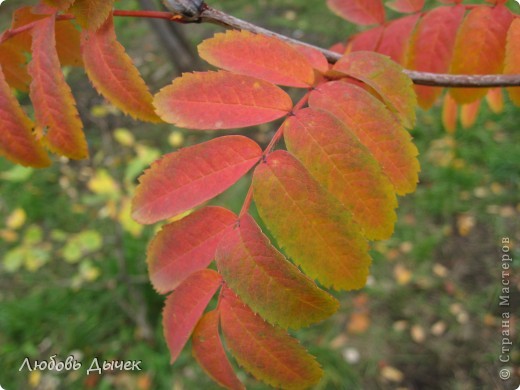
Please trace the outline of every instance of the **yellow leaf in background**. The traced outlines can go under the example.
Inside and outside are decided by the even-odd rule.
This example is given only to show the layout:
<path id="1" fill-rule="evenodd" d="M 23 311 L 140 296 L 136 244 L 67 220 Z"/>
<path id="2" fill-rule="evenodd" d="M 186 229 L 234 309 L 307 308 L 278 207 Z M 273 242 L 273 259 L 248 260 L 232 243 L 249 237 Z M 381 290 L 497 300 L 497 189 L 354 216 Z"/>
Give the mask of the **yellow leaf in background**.
<path id="1" fill-rule="evenodd" d="M 413 275 L 411 271 L 409 270 L 404 266 L 400 264 L 397 264 L 394 268 L 394 276 L 396 280 L 399 285 L 405 285 L 409 283 L 412 278 Z"/>
<path id="2" fill-rule="evenodd" d="M 184 143 L 185 142 L 183 133 L 179 131 L 174 131 L 169 135 L 168 142 L 169 144 L 174 147 L 177 148 L 183 145 Z"/>
<path id="3" fill-rule="evenodd" d="M 114 137 L 118 143 L 122 144 L 121 145 L 129 147 L 134 145 L 135 143 L 135 139 L 133 135 L 128 129 L 124 128 L 118 128 L 114 130 Z"/>
<path id="4" fill-rule="evenodd" d="M 28 381 L 30 386 L 34 388 L 38 387 L 41 381 L 41 377 L 42 375 L 40 371 L 31 371 L 29 375 L 29 379 Z"/>
<path id="5" fill-rule="evenodd" d="M 389 366 L 384 366 L 381 371 L 381 376 L 388 381 L 399 383 L 397 382 L 402 382 L 404 378 L 404 374 L 399 370 L 393 367 Z"/>
<path id="6" fill-rule="evenodd" d="M 88 282 L 90 282 L 94 281 L 100 276 L 101 272 L 99 268 L 94 266 L 91 261 L 85 261 L 79 264 L 79 273 L 82 279 Z"/>
<path id="7" fill-rule="evenodd" d="M 120 197 L 120 189 L 117 183 L 107 171 L 103 169 L 99 169 L 92 178 L 88 181 L 88 188 L 96 194 L 105 196 L 116 199 Z"/>
<path id="8" fill-rule="evenodd" d="M 23 226 L 26 221 L 27 217 L 26 213 L 25 213 L 24 209 L 20 208 L 16 208 L 7 218 L 6 224 L 7 228 L 15 230 L 18 229 Z"/>
<path id="9" fill-rule="evenodd" d="M 419 325 L 413 325 L 411 329 L 411 336 L 414 342 L 418 343 L 422 343 L 426 340 L 426 335 L 425 331 L 423 327 Z"/>
<path id="10" fill-rule="evenodd" d="M 12 243 L 18 240 L 18 233 L 15 232 L 15 231 L 7 229 L 2 229 L 4 230 L 0 230 L 0 239 L 6 242 L 11 243 Z"/>
<path id="11" fill-rule="evenodd" d="M 464 237 L 468 235 L 474 227 L 476 222 L 474 216 L 466 214 L 461 215 L 457 216 L 457 226 L 458 232 L 460 235 Z"/>
<path id="12" fill-rule="evenodd" d="M 119 213 L 118 219 L 122 226 L 124 230 L 131 234 L 134 237 L 139 237 L 143 229 L 143 225 L 136 222 L 131 216 L 131 199 L 127 197 L 122 199 L 120 212 Z"/>

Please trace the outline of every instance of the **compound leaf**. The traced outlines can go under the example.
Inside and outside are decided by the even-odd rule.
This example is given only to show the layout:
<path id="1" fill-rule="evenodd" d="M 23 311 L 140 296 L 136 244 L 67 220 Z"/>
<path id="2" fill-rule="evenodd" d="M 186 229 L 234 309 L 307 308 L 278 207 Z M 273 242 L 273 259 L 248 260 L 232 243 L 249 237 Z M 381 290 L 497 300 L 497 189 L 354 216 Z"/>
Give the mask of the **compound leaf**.
<path id="1" fill-rule="evenodd" d="M 222 330 L 228 347 L 238 363 L 257 378 L 276 388 L 289 389 L 305 389 L 318 382 L 322 375 L 322 371 L 314 357 L 308 354 L 300 344 L 283 330 L 272 326 L 250 310 L 229 288 L 223 288 L 220 305 Z"/>
<path id="2" fill-rule="evenodd" d="M 260 215 L 279 244 L 292 259 L 309 276 L 317 279 L 326 286 L 332 286 L 337 289 L 357 289 L 365 285 L 371 260 L 367 252 L 368 244 L 362 236 L 359 228 L 345 208 L 316 182 L 301 163 L 289 153 L 282 151 L 276 151 L 269 156 L 266 162 L 259 165 L 255 170 L 253 178 L 254 198 Z"/>
<path id="3" fill-rule="evenodd" d="M 75 0 L 70 10 L 76 17 L 77 20 L 81 27 L 91 30 L 97 30 L 107 19 L 111 13 L 114 5 L 114 0 Z"/>
<path id="4" fill-rule="evenodd" d="M 327 4 L 332 11 L 348 21 L 361 25 L 383 24 L 385 20 L 385 12 L 382 0 L 327 0 Z"/>
<path id="5" fill-rule="evenodd" d="M 299 328 L 324 319 L 333 314 L 339 308 L 336 299 L 317 287 L 314 282 L 304 275 L 279 252 L 274 248 L 250 215 L 245 215 L 240 221 L 239 226 L 226 234 L 218 247 L 216 258 L 219 271 L 228 285 L 254 311 L 258 313 L 269 322 L 283 327 Z"/>
<path id="6" fill-rule="evenodd" d="M 169 218 L 195 207 L 221 193 L 241 178 L 260 158 L 262 152 L 258 144 L 245 136 L 223 136 L 203 143 L 185 148 L 173 153 L 167 154 L 157 161 L 140 177 L 132 205 L 133 210 L 132 215 L 134 219 L 141 223 L 148 224 L 164 219 Z"/>
<path id="7" fill-rule="evenodd" d="M 410 38 L 419 18 L 419 14 L 416 14 L 394 20 L 386 25 L 384 32 L 381 38 L 377 52 L 381 54 L 386 55 L 396 62 L 404 66 L 406 64 L 409 46 Z"/>
<path id="8" fill-rule="evenodd" d="M 159 293 L 165 293 L 175 288 L 187 277 L 194 272 L 207 267 L 214 258 L 217 246 L 226 230 L 238 220 L 235 214 L 228 210 L 220 207 L 205 207 L 193 213 L 178 221 L 173 222 L 164 226 L 149 244 L 147 255 L 148 270 L 152 284 Z"/>
<path id="9" fill-rule="evenodd" d="M 122 45 L 117 40 L 111 15 L 97 31 L 83 30 L 81 38 L 81 48 L 86 72 L 96 90 L 122 111 L 137 119 L 145 121 L 156 122 L 160 121 L 154 110 L 152 102 L 153 98 L 135 66 Z"/>
<path id="10" fill-rule="evenodd" d="M 201 43 L 198 47 L 199 55 L 209 63 L 220 68 L 236 73 L 254 77 L 276 84 L 306 88 L 312 85 L 314 81 L 314 70 L 305 57 L 292 46 L 276 38 L 253 33 L 246 31 L 239 31 L 231 30 L 224 33 L 219 33 Z"/>
<path id="11" fill-rule="evenodd" d="M 191 336 L 192 332 L 203 313 L 206 307 L 221 284 L 222 280 L 219 274 L 211 270 L 207 269 L 198 271 L 192 274 L 171 293 L 166 300 L 163 312 L 163 327 L 167 343 L 171 356 L 171 364 L 177 359 L 184 346 Z"/>

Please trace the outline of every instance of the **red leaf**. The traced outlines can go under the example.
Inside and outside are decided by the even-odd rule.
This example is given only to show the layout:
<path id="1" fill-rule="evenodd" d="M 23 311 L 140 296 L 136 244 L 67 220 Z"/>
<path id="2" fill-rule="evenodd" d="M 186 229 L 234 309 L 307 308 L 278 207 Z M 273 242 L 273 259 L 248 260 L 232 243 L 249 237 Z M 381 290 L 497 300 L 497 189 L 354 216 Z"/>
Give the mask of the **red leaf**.
<path id="1" fill-rule="evenodd" d="M 85 29 L 96 30 L 105 22 L 111 13 L 113 8 L 114 0 L 75 0 L 70 10 L 76 17 L 77 22 Z"/>
<path id="2" fill-rule="evenodd" d="M 418 180 L 419 164 L 416 157 L 418 152 L 408 132 L 404 130 L 395 118 L 378 99 L 358 86 L 346 82 L 336 81 L 322 85 L 310 95 L 309 102 L 310 107 L 323 109 L 330 112 L 341 120 L 357 136 L 361 143 L 367 147 L 376 159 L 394 186 L 397 193 L 401 195 L 415 191 Z"/>
<path id="3" fill-rule="evenodd" d="M 450 72 L 454 74 L 497 74 L 502 73 L 504 62 L 507 32 L 513 18 L 511 13 L 503 4 L 492 8 L 483 6 L 472 9 L 463 22 L 457 36 Z M 487 88 L 455 88 L 450 90 L 452 97 L 460 104 L 465 104 L 473 102 L 484 97 L 487 92 Z"/>
<path id="4" fill-rule="evenodd" d="M 245 305 L 239 299 L 230 289 L 223 288 L 220 305 L 222 330 L 228 347 L 238 363 L 257 378 L 276 388 L 291 389 L 303 389 L 317 383 L 322 375 L 322 371 L 314 357 L 308 354 L 302 346 L 282 329 L 273 327 L 256 315 Z"/>
<path id="5" fill-rule="evenodd" d="M 220 275 L 216 272 L 208 269 L 197 271 L 191 275 L 170 294 L 166 300 L 163 312 L 163 327 L 166 339 L 171 356 L 172 365 L 178 357 L 209 302 L 217 290 L 220 286 L 222 281 Z"/>
<path id="6" fill-rule="evenodd" d="M 236 73 L 254 77 L 276 84 L 296 87 L 307 88 L 314 83 L 314 70 L 305 57 L 292 46 L 276 38 L 253 33 L 246 31 L 230 30 L 224 33 L 219 33 L 199 44 L 198 48 L 199 54 L 204 60 L 217 67 Z"/>
<path id="7" fill-rule="evenodd" d="M 8 159 L 18 164 L 35 167 L 39 168 L 49 166 L 51 162 L 45 151 L 35 138 L 32 132 L 34 125 L 24 112 L 16 99 L 12 94 L 9 86 L 7 83 L 2 71 L 2 65 L 0 65 L 0 154 L 5 156 Z"/>
<path id="8" fill-rule="evenodd" d="M 397 64 L 386 57 L 376 53 L 363 51 L 361 52 L 354 52 L 342 57 L 334 66 L 333 70 L 337 71 L 363 82 L 371 87 L 380 95 L 391 110 L 395 111 L 398 117 L 405 127 L 410 128 L 414 126 L 416 117 L 415 113 L 416 103 L 416 98 L 410 78 L 403 73 L 403 69 Z"/>
<path id="9" fill-rule="evenodd" d="M 150 279 L 155 289 L 160 293 L 165 293 L 175 288 L 193 272 L 206 268 L 214 258 L 217 246 L 226 230 L 237 221 L 237 217 L 230 211 L 220 207 L 207 207 L 199 210 L 178 221 L 165 225 L 149 244 L 147 255 L 147 260 Z"/>
<path id="10" fill-rule="evenodd" d="M 379 46 L 385 27 L 383 26 L 379 26 L 355 35 L 349 42 L 346 53 L 357 51 L 376 51 Z"/>
<path id="11" fill-rule="evenodd" d="M 133 202 L 133 218 L 141 223 L 148 224 L 177 215 L 196 206 L 210 199 L 224 191 L 244 175 L 260 159 L 262 151 L 255 142 L 243 136 L 224 136 L 165 155 L 153 164 L 140 178 Z"/>
<path id="12" fill-rule="evenodd" d="M 401 65 L 406 65 L 410 39 L 420 15 L 416 14 L 394 20 L 386 26 L 382 38 L 381 38 L 377 52 L 388 56 Z"/>
<path id="13" fill-rule="evenodd" d="M 321 73 L 326 73 L 329 69 L 329 64 L 327 59 L 322 52 L 309 46 L 297 45 L 292 46 L 306 58 L 309 63 L 316 70 Z"/>
<path id="14" fill-rule="evenodd" d="M 425 0 L 394 0 L 386 3 L 386 6 L 396 11 L 403 13 L 414 13 L 420 11 L 424 6 Z"/>
<path id="15" fill-rule="evenodd" d="M 241 298 L 249 307 L 271 323 L 285 327 L 299 328 L 324 319 L 333 314 L 339 308 L 336 299 L 317 287 L 314 282 L 305 276 L 279 252 L 272 245 L 251 216 L 246 214 L 240 221 L 240 226 L 228 232 L 222 240 L 218 248 L 216 258 L 219 271 L 226 282 Z"/>
<path id="16" fill-rule="evenodd" d="M 82 159 L 88 157 L 88 151 L 85 136 L 82 130 L 82 126 L 72 93 L 61 71 L 55 44 L 55 16 L 51 16 L 37 22 L 33 28 L 32 57 L 28 70 L 33 79 L 30 86 L 30 95 L 34 108 L 37 125 L 46 133 L 43 139 L 51 151 L 75 159 Z"/>
<path id="17" fill-rule="evenodd" d="M 367 252 L 368 244 L 361 234 L 360 230 L 344 207 L 318 184 L 296 158 L 284 151 L 277 151 L 268 156 L 267 162 L 259 165 L 254 172 L 253 183 L 255 202 L 260 215 L 284 252 L 312 278 L 316 278 L 325 286 L 332 286 L 337 289 L 357 289 L 365 285 L 371 260 Z"/>
<path id="18" fill-rule="evenodd" d="M 368 239 L 377 240 L 389 238 L 393 232 L 394 224 L 397 218 L 394 210 L 397 206 L 397 201 L 392 184 L 381 170 L 379 165 L 367 148 L 361 144 L 356 135 L 344 124 L 327 112 L 313 109 L 305 109 L 299 111 L 284 123 L 284 135 L 288 150 L 299 159 L 315 179 L 350 211 Z"/>
<path id="19" fill-rule="evenodd" d="M 236 376 L 224 350 L 219 334 L 219 312 L 215 310 L 205 314 L 201 319 L 193 332 L 192 341 L 193 351 L 193 355 L 199 364 L 210 377 L 222 386 L 231 389 L 246 389 Z"/>
<path id="20" fill-rule="evenodd" d="M 96 90 L 122 111 L 137 119 L 145 121 L 156 122 L 160 121 L 154 111 L 153 98 L 138 71 L 123 47 L 117 40 L 111 15 L 102 26 L 95 32 L 84 30 L 81 37 L 81 45 L 85 69 Z"/>
<path id="21" fill-rule="evenodd" d="M 155 96 L 154 104 L 160 117 L 165 121 L 181 127 L 196 129 L 212 129 L 235 128 L 257 125 L 275 120 L 288 114 L 292 108 L 292 102 L 288 94 L 278 87 L 270 83 L 247 76 L 239 75 L 222 71 L 217 72 L 207 72 L 185 73 L 182 77 L 175 79 L 171 85 L 164 88 Z"/>
<path id="22" fill-rule="evenodd" d="M 449 69 L 453 54 L 453 50 L 458 29 L 464 17 L 465 11 L 464 6 L 459 5 L 454 7 L 439 7 L 425 14 L 419 23 L 411 42 L 410 57 L 408 64 L 408 68 L 420 71 L 436 73 L 447 73 Z M 442 88 L 423 86 L 414 86 L 418 96 L 418 103 L 425 109 L 430 108 L 442 92 Z"/>
<path id="23" fill-rule="evenodd" d="M 508 32 L 507 39 L 506 56 L 504 66 L 504 74 L 520 74 L 520 18 L 515 18 L 510 27 Z M 518 106 L 520 106 L 520 87 L 511 87 L 507 89 L 511 100 Z"/>
<path id="24" fill-rule="evenodd" d="M 382 0 L 327 0 L 327 4 L 332 11 L 348 21 L 361 25 L 383 24 L 385 20 L 385 12 Z"/>

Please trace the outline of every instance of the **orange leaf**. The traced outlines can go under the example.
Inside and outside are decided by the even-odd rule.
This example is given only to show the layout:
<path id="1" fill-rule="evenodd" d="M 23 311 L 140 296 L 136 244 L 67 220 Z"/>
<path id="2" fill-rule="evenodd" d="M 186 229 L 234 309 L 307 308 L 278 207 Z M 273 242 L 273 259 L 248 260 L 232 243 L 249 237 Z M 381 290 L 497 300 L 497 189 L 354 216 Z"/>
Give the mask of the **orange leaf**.
<path id="1" fill-rule="evenodd" d="M 195 271 L 206 268 L 215 257 L 216 248 L 225 232 L 238 220 L 235 214 L 228 210 L 218 207 L 205 207 L 179 220 L 164 226 L 149 244 L 147 255 L 148 270 L 152 284 L 159 293 L 165 293 L 175 288 L 186 278 Z"/>
<path id="2" fill-rule="evenodd" d="M 220 305 L 222 330 L 228 347 L 238 363 L 257 378 L 274 387 L 286 389 L 305 389 L 318 382 L 322 375 L 322 371 L 314 357 L 308 354 L 302 346 L 282 329 L 274 327 L 263 320 L 260 316 L 256 315 L 244 304 L 238 298 L 230 289 L 223 288 Z"/>
<path id="3" fill-rule="evenodd" d="M 402 65 L 406 65 L 409 46 L 410 38 L 419 18 L 419 14 L 416 14 L 394 20 L 387 25 L 386 26 L 377 51 L 378 53 L 389 56 L 394 61 Z"/>
<path id="4" fill-rule="evenodd" d="M 75 1 L 73 0 L 43 0 L 44 3 L 48 5 L 56 8 L 60 10 L 65 10 L 69 8 L 72 4 Z"/>
<path id="5" fill-rule="evenodd" d="M 362 144 L 368 148 L 392 183 L 397 193 L 401 195 L 415 191 L 418 180 L 419 164 L 417 160 L 418 151 L 413 143 L 410 135 L 384 105 L 375 97 L 363 89 L 355 85 L 341 81 L 336 81 L 322 85 L 313 92 L 309 99 L 309 105 L 314 108 L 322 109 L 330 112 L 342 121 L 358 138 Z"/>
<path id="6" fill-rule="evenodd" d="M 236 376 L 224 350 L 219 334 L 219 312 L 215 310 L 205 314 L 201 319 L 194 330 L 192 338 L 193 355 L 199 364 L 210 377 L 222 386 L 234 390 L 246 389 Z"/>
<path id="7" fill-rule="evenodd" d="M 2 71 L 2 65 L 0 65 L 0 153 L 10 160 L 18 164 L 39 168 L 49 166 L 51 162 L 45 151 L 35 138 L 32 132 L 34 125 L 24 112 L 15 97 L 13 96 Z"/>
<path id="8" fill-rule="evenodd" d="M 293 47 L 306 58 L 309 63 L 316 70 L 321 73 L 326 73 L 329 69 L 329 64 L 327 58 L 323 54 L 323 53 L 318 50 L 308 46 L 298 45 L 294 45 Z"/>
<path id="9" fill-rule="evenodd" d="M 230 30 L 224 33 L 219 33 L 201 43 L 198 47 L 199 55 L 209 63 L 220 68 L 236 73 L 254 77 L 276 84 L 297 87 L 306 88 L 312 85 L 314 81 L 314 70 L 305 57 L 292 46 L 277 38 L 256 34 L 246 31 Z"/>
<path id="10" fill-rule="evenodd" d="M 137 119 L 152 122 L 159 122 L 160 120 L 155 113 L 152 103 L 153 98 L 138 71 L 125 51 L 124 47 L 117 41 L 112 16 L 110 16 L 100 28 L 94 32 L 85 29 L 81 35 L 81 48 L 86 72 L 96 90 L 122 111 Z"/>
<path id="11" fill-rule="evenodd" d="M 86 140 L 82 130 L 82 126 L 72 93 L 63 76 L 55 46 L 55 15 L 41 20 L 33 27 L 32 60 L 29 66 L 29 73 L 33 79 L 30 86 L 30 96 L 33 103 L 37 125 L 46 133 L 43 140 L 50 150 L 73 159 L 82 159 L 88 157 L 88 152 Z"/>
<path id="12" fill-rule="evenodd" d="M 383 26 L 379 26 L 355 35 L 349 42 L 345 53 L 348 53 L 356 51 L 376 51 L 382 38 L 383 33 L 386 27 Z"/>
<path id="13" fill-rule="evenodd" d="M 507 44 L 504 69 L 504 74 L 520 74 L 520 18 L 515 18 L 509 29 L 507 37 Z M 518 106 L 520 106 L 520 87 L 511 87 L 507 89 L 510 99 Z"/>
<path id="14" fill-rule="evenodd" d="M 414 13 L 420 11 L 424 6 L 426 0 L 394 0 L 386 3 L 386 6 L 396 11 L 403 13 Z"/>
<path id="15" fill-rule="evenodd" d="M 272 121 L 288 114 L 292 108 L 292 101 L 288 94 L 278 87 L 270 83 L 247 76 L 239 75 L 223 71 L 217 72 L 205 72 L 185 73 L 179 78 L 175 79 L 171 85 L 164 88 L 155 96 L 154 104 L 160 117 L 165 121 L 181 127 L 195 129 L 213 129 L 236 128 L 256 125 Z"/>
<path id="16" fill-rule="evenodd" d="M 486 96 L 486 101 L 492 112 L 499 114 L 503 112 L 504 110 L 504 102 L 503 97 L 502 88 L 491 88 Z"/>
<path id="17" fill-rule="evenodd" d="M 259 146 L 253 141 L 243 136 L 223 136 L 203 143 L 185 148 L 173 153 L 165 155 L 151 166 L 140 178 L 133 202 L 133 218 L 141 223 L 148 224 L 177 215 L 198 205 L 221 193 L 241 178 L 253 166 L 259 161 L 262 152 Z"/>
<path id="18" fill-rule="evenodd" d="M 451 134 L 455 132 L 457 127 L 458 113 L 458 105 L 454 100 L 448 92 L 444 97 L 442 113 L 442 119 L 443 125 L 447 132 Z"/>
<path id="19" fill-rule="evenodd" d="M 75 0 L 70 10 L 76 17 L 77 22 L 79 23 L 81 27 L 91 30 L 97 30 L 107 19 L 111 13 L 113 8 L 114 0 Z"/>
<path id="20" fill-rule="evenodd" d="M 481 104 L 481 100 L 478 100 L 472 103 L 461 105 L 461 121 L 462 127 L 466 129 L 472 127 L 476 122 L 480 108 Z"/>
<path id="21" fill-rule="evenodd" d="M 382 0 L 327 0 L 327 4 L 332 11 L 348 21 L 361 25 L 383 24 L 385 20 L 385 11 L 383 5 Z"/>
<path id="22" fill-rule="evenodd" d="M 6 82 L 15 89 L 22 91 L 27 91 L 30 81 L 30 75 L 27 73 L 26 58 L 23 52 L 19 48 L 10 41 L 0 44 L 0 63 L 2 67 Z"/>
<path id="23" fill-rule="evenodd" d="M 312 278 L 316 278 L 325 286 L 332 286 L 337 289 L 357 289 L 365 285 L 371 260 L 367 252 L 368 246 L 359 229 L 343 206 L 320 186 L 297 159 L 285 151 L 277 151 L 268 156 L 267 162 L 259 165 L 255 170 L 253 180 L 254 198 L 260 215 L 282 249 Z"/>
<path id="24" fill-rule="evenodd" d="M 226 234 L 222 240 L 217 250 L 216 259 L 219 271 L 226 282 L 241 298 L 249 307 L 271 323 L 284 327 L 299 328 L 324 319 L 333 314 L 338 308 L 338 303 L 336 299 L 317 287 L 315 283 L 304 275 L 279 252 L 274 248 L 250 215 L 245 215 L 240 221 L 240 225 Z"/>
<path id="25" fill-rule="evenodd" d="M 62 66 L 83 66 L 83 62 L 80 47 L 80 32 L 75 27 L 71 21 L 67 20 L 56 22 L 55 30 L 56 34 L 56 46 L 60 62 Z"/>
<path id="26" fill-rule="evenodd" d="M 368 239 L 377 240 L 389 238 L 393 232 L 394 224 L 397 218 L 394 210 L 397 206 L 397 201 L 392 184 L 382 171 L 377 161 L 366 147 L 362 145 L 355 134 L 343 123 L 327 112 L 310 108 L 298 111 L 296 115 L 289 118 L 284 124 L 284 136 L 288 150 L 300 160 L 314 178 L 352 213 L 354 219 L 363 230 L 365 235 Z"/>
<path id="27" fill-rule="evenodd" d="M 376 53 L 363 51 L 359 52 L 354 52 L 344 56 L 334 65 L 333 70 L 340 72 L 355 79 L 358 79 L 371 87 L 379 94 L 392 111 L 396 112 L 399 119 L 405 127 L 410 128 L 414 127 L 416 116 L 415 112 L 416 104 L 416 96 L 413 90 L 413 85 L 411 79 L 403 73 L 403 69 L 397 64 L 386 57 Z"/>
<path id="28" fill-rule="evenodd" d="M 408 68 L 420 71 L 436 73 L 447 73 L 449 70 L 457 33 L 465 14 L 465 8 L 461 5 L 453 7 L 439 7 L 425 14 L 420 21 L 411 41 L 410 58 L 408 64 Z M 442 88 L 416 85 L 415 89 L 417 93 L 420 106 L 425 109 L 429 109 L 440 95 L 442 92 Z"/>
<path id="29" fill-rule="evenodd" d="M 163 312 L 163 327 L 166 339 L 171 356 L 172 365 L 178 357 L 184 346 L 189 339 L 194 328 L 201 317 L 206 307 L 217 290 L 220 286 L 222 281 L 220 275 L 214 271 L 208 269 L 198 271 L 192 274 L 171 293 L 166 300 Z"/>
<path id="30" fill-rule="evenodd" d="M 504 62 L 507 33 L 509 27 L 513 19 L 511 12 L 502 4 L 493 8 L 487 7 L 477 7 L 471 10 L 463 22 L 457 36 L 450 72 L 454 74 L 469 74 L 473 75 L 484 74 L 497 74 L 502 73 Z M 449 91 L 458 104 L 465 104 L 473 102 L 484 97 L 487 92 L 487 88 L 454 88 Z"/>

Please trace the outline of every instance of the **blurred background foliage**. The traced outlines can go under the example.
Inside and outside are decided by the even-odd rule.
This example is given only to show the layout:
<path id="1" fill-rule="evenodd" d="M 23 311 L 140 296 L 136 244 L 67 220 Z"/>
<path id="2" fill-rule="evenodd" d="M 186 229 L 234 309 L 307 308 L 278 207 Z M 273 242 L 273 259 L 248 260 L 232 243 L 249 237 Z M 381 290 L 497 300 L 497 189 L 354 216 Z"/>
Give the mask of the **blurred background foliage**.
<path id="1" fill-rule="evenodd" d="M 222 134 L 181 130 L 167 124 L 153 125 L 131 121 L 97 95 L 79 69 L 64 69 L 85 123 L 92 158 L 77 162 L 57 159 L 52 167 L 44 170 L 25 169 L 0 159 L 0 385 L 7 389 L 211 389 L 217 387 L 202 373 L 187 348 L 173 367 L 169 365 L 169 355 L 162 335 L 161 312 L 164 297 L 155 294 L 148 281 L 145 260 L 146 245 L 158 227 L 142 227 L 129 218 L 130 200 L 139 174 L 160 155 Z M 419 123 L 412 132 L 421 154 L 421 182 L 416 193 L 400 199 L 399 220 L 393 238 L 373 245 L 374 264 L 367 288 L 356 292 L 336 294 L 341 301 L 341 308 L 335 316 L 317 326 L 294 333 L 322 364 L 326 374 L 317 389 L 509 389 L 519 381 L 519 348 L 514 349 L 510 365 L 517 378 L 509 384 L 498 378 L 501 329 L 499 300 L 501 281 L 500 246 L 502 237 L 510 237 L 513 257 L 519 257 L 520 161 L 520 111 L 507 101 L 500 115 L 483 106 L 474 126 L 450 134 L 442 129 L 440 107 L 419 114 Z M 324 0 L 275 0 L 271 1 L 215 0 L 210 5 L 269 28 L 325 47 L 344 40 L 357 29 L 328 12 Z M 173 62 L 161 39 L 154 35 L 147 21 L 117 18 L 117 33 L 154 92 L 170 82 L 184 65 Z M 32 361 L 49 359 L 54 353 L 63 360 L 71 354 L 84 365 L 80 371 L 60 372 L 18 370 L 26 356 Z M 101 360 L 142 360 L 141 372 L 110 372 L 86 375 L 87 368 L 95 357 Z M 221 29 L 212 25 L 181 26 L 187 55 L 200 40 Z M 238 211 L 249 184 L 246 178 L 213 202 Z M 268 125 L 242 131 L 262 143 L 267 142 L 275 127 Z M 21 2 L 7 1 L 1 7 L 0 29 L 8 27 L 10 14 Z M 513 342 L 518 346 L 517 322 L 520 303 L 513 300 L 511 325 Z M 518 296 L 520 280 L 516 261 L 511 280 L 512 296 Z M 139 8 L 137 1 L 120 0 L 116 7 L 123 9 Z M 266 387 L 241 373 L 249 389 L 262 389 Z M 27 95 L 18 95 L 25 109 L 30 110 Z M 201 68 L 205 65 L 193 61 L 193 67 Z"/>

